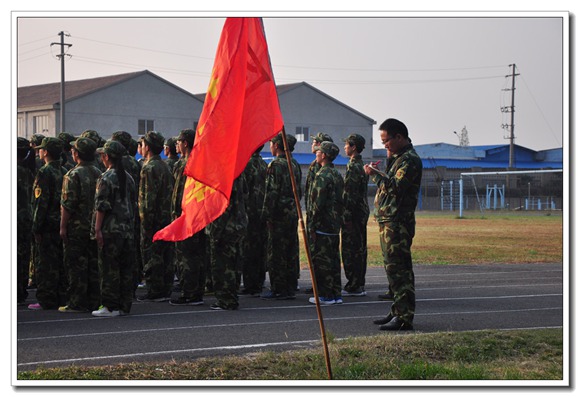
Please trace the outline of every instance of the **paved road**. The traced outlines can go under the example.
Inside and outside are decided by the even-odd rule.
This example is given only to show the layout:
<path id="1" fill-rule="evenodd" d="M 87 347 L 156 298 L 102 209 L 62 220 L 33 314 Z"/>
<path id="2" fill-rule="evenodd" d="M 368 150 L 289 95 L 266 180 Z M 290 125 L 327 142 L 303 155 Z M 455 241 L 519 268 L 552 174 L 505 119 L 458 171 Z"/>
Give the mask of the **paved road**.
<path id="1" fill-rule="evenodd" d="M 66 314 L 55 311 L 30 311 L 19 305 L 17 313 L 17 370 L 29 370 L 41 366 L 46 367 L 74 365 L 99 365 L 140 361 L 191 360 L 200 357 L 310 346 L 320 343 L 320 330 L 315 306 L 307 302 L 310 295 L 300 291 L 294 301 L 266 301 L 253 297 L 241 297 L 239 311 L 213 311 L 208 308 L 215 298 L 207 295 L 204 306 L 186 307 L 175 307 L 165 303 L 135 303 L 130 316 L 113 318 L 96 318 L 88 314 Z M 564 297 L 562 264 L 527 264 L 523 265 L 447 265 L 415 266 L 417 297 L 415 332 L 459 331 L 493 329 L 559 328 L 563 326 Z M 327 333 L 337 338 L 377 334 L 381 332 L 372 320 L 385 315 L 390 303 L 377 301 L 377 294 L 384 292 L 387 280 L 383 268 L 370 268 L 367 275 L 367 297 L 344 297 L 344 304 L 324 307 L 322 311 Z M 300 282 L 302 289 L 310 285 L 308 271 L 303 271 Z"/>

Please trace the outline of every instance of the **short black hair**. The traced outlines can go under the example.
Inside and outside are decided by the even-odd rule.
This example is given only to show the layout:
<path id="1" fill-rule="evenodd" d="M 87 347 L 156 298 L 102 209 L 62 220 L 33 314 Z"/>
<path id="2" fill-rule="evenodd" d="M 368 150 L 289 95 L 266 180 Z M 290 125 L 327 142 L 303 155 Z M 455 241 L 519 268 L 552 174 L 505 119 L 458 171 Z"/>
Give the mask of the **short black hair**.
<path id="1" fill-rule="evenodd" d="M 379 130 L 386 131 L 389 135 L 393 136 L 397 134 L 401 134 L 404 138 L 408 138 L 408 130 L 404 123 L 398 120 L 393 118 L 389 118 L 380 125 Z"/>

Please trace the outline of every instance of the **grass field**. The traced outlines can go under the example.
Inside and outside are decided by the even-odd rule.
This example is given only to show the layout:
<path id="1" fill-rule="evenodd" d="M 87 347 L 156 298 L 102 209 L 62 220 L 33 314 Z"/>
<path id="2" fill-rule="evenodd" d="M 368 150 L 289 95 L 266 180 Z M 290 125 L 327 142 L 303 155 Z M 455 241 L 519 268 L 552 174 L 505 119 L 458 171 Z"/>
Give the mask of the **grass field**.
<path id="1" fill-rule="evenodd" d="M 464 264 L 503 263 L 558 263 L 563 261 L 563 221 L 561 213 L 542 212 L 529 215 L 518 213 L 488 213 L 483 217 L 478 213 L 465 214 L 463 218 L 458 218 L 457 213 L 433 212 L 417 212 L 416 221 L 416 233 L 412 248 L 413 261 L 417 264 Z M 378 233 L 378 224 L 371 218 L 368 224 L 368 266 L 383 266 L 383 260 Z M 306 269 L 308 265 L 301 239 L 301 266 Z"/>

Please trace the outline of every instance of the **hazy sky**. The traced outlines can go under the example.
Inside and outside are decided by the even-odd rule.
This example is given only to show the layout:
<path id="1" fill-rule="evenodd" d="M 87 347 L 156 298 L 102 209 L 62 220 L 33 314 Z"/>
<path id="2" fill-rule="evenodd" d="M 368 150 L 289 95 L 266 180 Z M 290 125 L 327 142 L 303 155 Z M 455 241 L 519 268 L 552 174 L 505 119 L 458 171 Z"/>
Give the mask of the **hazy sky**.
<path id="1" fill-rule="evenodd" d="M 511 64 L 516 64 L 515 117 L 515 143 L 538 151 L 563 146 L 564 79 L 567 66 L 565 47 L 568 37 L 563 34 L 568 15 L 552 13 L 449 13 L 385 13 L 332 15 L 328 13 L 303 16 L 262 13 L 276 83 L 283 84 L 304 81 L 375 120 L 374 148 L 379 146 L 377 126 L 388 117 L 398 118 L 406 123 L 415 144 L 442 142 L 458 144 L 457 134 L 466 126 L 471 145 L 508 144 L 509 131 L 501 126 L 510 123 L 510 113 L 502 113 L 500 108 L 511 104 Z M 65 42 L 71 44 L 65 66 L 66 80 L 75 80 L 138 71 L 146 69 L 194 94 L 206 91 L 217 45 L 225 19 L 221 17 L 201 18 L 184 12 L 170 17 L 160 12 L 126 18 L 128 14 L 84 13 L 80 13 L 40 14 L 18 13 L 15 26 L 17 86 L 60 82 L 59 47 L 50 43 L 60 42 L 59 31 L 66 32 Z"/>

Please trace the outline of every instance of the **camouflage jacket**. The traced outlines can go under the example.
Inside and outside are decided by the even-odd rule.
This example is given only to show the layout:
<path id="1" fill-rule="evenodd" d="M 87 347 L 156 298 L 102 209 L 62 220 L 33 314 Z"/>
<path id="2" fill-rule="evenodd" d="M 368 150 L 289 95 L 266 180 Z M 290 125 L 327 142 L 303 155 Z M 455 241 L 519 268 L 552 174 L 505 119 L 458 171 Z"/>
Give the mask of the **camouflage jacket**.
<path id="1" fill-rule="evenodd" d="M 85 233 L 88 238 L 90 231 L 90 227 L 94 206 L 94 201 L 97 182 L 102 173 L 92 162 L 82 162 L 74 168 L 67 172 L 63 178 L 62 190 L 60 203 L 62 207 L 69 211 L 70 215 L 68 226 L 68 233 Z"/>
<path id="2" fill-rule="evenodd" d="M 320 166 L 315 159 L 310 165 L 306 177 L 305 186 L 304 190 L 305 196 L 305 208 L 308 213 L 309 208 L 309 204 L 311 193 L 310 188 L 311 190 L 312 183 L 317 173 L 320 169 Z"/>
<path id="3" fill-rule="evenodd" d="M 171 214 L 173 220 L 177 219 L 182 213 L 182 201 L 185 184 L 187 177 L 183 172 L 187 163 L 187 158 L 182 157 L 175 163 L 173 171 L 174 185 L 172 193 L 171 202 Z"/>
<path id="4" fill-rule="evenodd" d="M 344 190 L 343 199 L 345 207 L 344 220 L 345 223 L 364 218 L 368 218 L 369 213 L 368 196 L 368 182 L 369 178 L 364 171 L 362 156 L 358 155 L 350 159 L 347 165 L 344 181 Z"/>
<path id="5" fill-rule="evenodd" d="M 248 192 L 243 172 L 239 177 L 234 180 L 229 204 L 224 213 L 205 228 L 206 234 L 213 240 L 217 240 L 225 236 L 231 237 L 234 236 L 241 236 L 246 233 L 248 223 L 248 219 L 246 211 L 246 204 Z"/>
<path id="6" fill-rule="evenodd" d="M 33 219 L 32 232 L 35 234 L 55 232 L 58 233 L 60 229 L 60 201 L 64 169 L 62 168 L 60 159 L 52 161 L 40 168 L 36 176 L 33 187 Z"/>
<path id="7" fill-rule="evenodd" d="M 26 167 L 18 163 L 17 168 L 17 228 L 21 230 L 27 230 L 29 233 L 32 223 L 32 215 L 31 196 L 34 177 L 32 171 Z"/>
<path id="8" fill-rule="evenodd" d="M 135 184 L 136 189 L 138 189 L 140 181 L 140 177 L 141 165 L 134 157 L 129 155 L 125 155 L 122 160 L 124 168 L 132 177 Z"/>
<path id="9" fill-rule="evenodd" d="M 375 174 L 371 178 L 376 184 L 378 189 L 375 198 L 374 207 L 375 205 L 374 214 L 375 218 L 378 222 L 405 221 L 413 217 L 417 205 L 422 174 L 422 162 L 411 144 L 404 148 L 400 154 L 396 154 L 389 157 L 385 175 Z"/>
<path id="10" fill-rule="evenodd" d="M 332 234 L 338 234 L 343 223 L 344 205 L 343 201 L 344 183 L 343 179 L 339 172 L 329 164 L 321 167 L 311 184 L 310 191 L 310 202 L 307 214 L 307 219 L 308 231 L 313 232 Z"/>
<path id="11" fill-rule="evenodd" d="M 141 228 L 143 231 L 154 232 L 159 230 L 171 223 L 171 200 L 174 184 L 173 177 L 168 165 L 161 159 L 159 155 L 155 155 L 145 162 L 141 170 L 140 176 L 139 195 L 139 212 L 141 223 Z"/>
<path id="12" fill-rule="evenodd" d="M 269 164 L 267 169 L 265 193 L 262 210 L 262 220 L 270 222 L 275 222 L 281 219 L 297 219 L 297 215 L 296 204 L 292 187 L 291 178 L 289 172 L 287 159 L 285 155 L 278 156 Z M 294 177 L 298 180 L 299 174 L 299 167 L 293 164 Z"/>
<path id="13" fill-rule="evenodd" d="M 178 157 L 167 157 L 164 161 L 169 167 L 171 172 L 173 173 L 176 163 L 181 159 Z"/>
<path id="14" fill-rule="evenodd" d="M 134 182 L 129 173 L 125 171 L 126 175 L 125 197 L 121 198 L 118 175 L 116 169 L 112 168 L 103 173 L 97 183 L 95 198 L 94 210 L 91 231 L 91 237 L 95 237 L 95 218 L 97 210 L 105 213 L 101 230 L 104 237 L 133 238 L 134 234 L 134 227 L 135 212 L 137 211 L 136 202 L 136 197 L 137 193 Z"/>
<path id="15" fill-rule="evenodd" d="M 243 172 L 248 188 L 248 204 L 246 209 L 248 218 L 251 222 L 259 222 L 262 209 L 264 203 L 266 179 L 267 165 L 259 153 L 254 153 L 251 157 Z"/>

